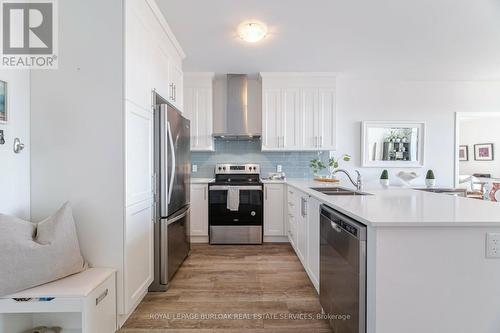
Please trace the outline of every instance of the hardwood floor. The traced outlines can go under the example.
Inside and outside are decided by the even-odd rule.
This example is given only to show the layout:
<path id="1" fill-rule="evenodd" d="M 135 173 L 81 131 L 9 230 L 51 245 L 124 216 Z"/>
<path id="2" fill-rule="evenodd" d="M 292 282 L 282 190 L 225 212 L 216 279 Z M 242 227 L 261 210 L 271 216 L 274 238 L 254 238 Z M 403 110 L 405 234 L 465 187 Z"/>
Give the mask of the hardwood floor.
<path id="1" fill-rule="evenodd" d="M 175 276 L 168 291 L 161 293 L 149 293 L 121 329 L 119 333 L 172 332 L 234 332 L 281 333 L 308 332 L 331 333 L 327 321 L 315 318 L 321 311 L 318 296 L 299 260 L 289 244 L 268 244 L 260 246 L 245 245 L 233 246 L 221 246 L 202 244 L 193 244 L 191 254 Z"/>

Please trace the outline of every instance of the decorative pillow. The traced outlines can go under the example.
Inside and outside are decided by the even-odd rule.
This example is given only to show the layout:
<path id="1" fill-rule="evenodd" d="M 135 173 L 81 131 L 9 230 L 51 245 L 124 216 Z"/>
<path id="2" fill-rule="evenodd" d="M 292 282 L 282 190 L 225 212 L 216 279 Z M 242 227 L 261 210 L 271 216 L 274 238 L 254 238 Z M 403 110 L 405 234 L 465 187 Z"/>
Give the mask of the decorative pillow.
<path id="1" fill-rule="evenodd" d="M 81 254 L 74 221 L 70 204 L 66 202 L 54 215 L 38 223 L 33 223 L 0 213 L 0 297 L 12 293 L 56 280 L 85 270 L 88 266 Z"/>

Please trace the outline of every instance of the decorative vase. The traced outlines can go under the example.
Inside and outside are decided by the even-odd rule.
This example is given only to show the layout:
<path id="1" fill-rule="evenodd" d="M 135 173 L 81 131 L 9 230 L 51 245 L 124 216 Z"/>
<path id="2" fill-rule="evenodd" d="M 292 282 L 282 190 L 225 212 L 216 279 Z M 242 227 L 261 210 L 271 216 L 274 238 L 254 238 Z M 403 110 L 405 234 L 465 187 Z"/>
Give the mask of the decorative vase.
<path id="1" fill-rule="evenodd" d="M 495 182 L 491 184 L 493 185 L 491 191 L 489 191 L 489 199 L 494 202 L 496 202 L 500 201 L 500 183 L 497 183 Z"/>
<path id="2" fill-rule="evenodd" d="M 389 179 L 380 179 L 380 184 L 384 187 L 389 187 L 389 183 L 390 183 Z"/>
<path id="3" fill-rule="evenodd" d="M 435 187 L 436 183 L 436 179 L 426 179 L 425 182 L 427 187 L 430 188 Z"/>

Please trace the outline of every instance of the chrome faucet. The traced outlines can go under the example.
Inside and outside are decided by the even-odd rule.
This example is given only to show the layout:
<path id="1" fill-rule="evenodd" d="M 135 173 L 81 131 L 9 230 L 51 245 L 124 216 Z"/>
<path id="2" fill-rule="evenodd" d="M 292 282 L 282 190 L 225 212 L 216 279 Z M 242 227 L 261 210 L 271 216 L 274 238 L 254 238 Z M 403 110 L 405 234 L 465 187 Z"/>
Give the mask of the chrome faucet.
<path id="1" fill-rule="evenodd" d="M 338 169 L 334 171 L 333 170 L 332 176 L 340 172 L 345 174 L 348 178 L 351 183 L 355 186 L 358 191 L 362 190 L 362 177 L 359 171 L 357 170 L 355 170 L 357 177 L 356 181 L 353 180 L 351 176 L 346 170 L 342 169 Z"/>

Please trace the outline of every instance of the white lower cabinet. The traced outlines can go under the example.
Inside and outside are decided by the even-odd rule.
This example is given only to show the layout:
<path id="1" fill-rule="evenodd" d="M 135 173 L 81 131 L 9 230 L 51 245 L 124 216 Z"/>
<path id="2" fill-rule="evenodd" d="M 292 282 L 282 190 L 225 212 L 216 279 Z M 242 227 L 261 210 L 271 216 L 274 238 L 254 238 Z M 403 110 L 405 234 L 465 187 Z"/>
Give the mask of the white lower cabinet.
<path id="1" fill-rule="evenodd" d="M 190 226 L 190 233 L 192 242 L 208 242 L 208 184 L 191 184 L 191 203 Z"/>
<path id="2" fill-rule="evenodd" d="M 285 184 L 264 184 L 264 236 L 286 236 L 284 220 L 284 202 Z"/>
<path id="3" fill-rule="evenodd" d="M 298 215 L 296 210 L 297 206 L 297 197 L 296 190 L 288 185 L 287 187 L 287 191 L 286 195 L 287 199 L 287 210 L 286 217 L 287 233 L 290 243 L 294 249 L 296 249 L 297 239 L 297 222 L 296 220 Z"/>
<path id="4" fill-rule="evenodd" d="M 130 313 L 142 299 L 149 285 L 153 282 L 154 274 L 154 255 L 153 251 L 154 241 L 153 208 L 153 200 L 146 200 L 126 208 L 125 241 L 124 284 L 124 309 L 125 313 Z"/>
<path id="5" fill-rule="evenodd" d="M 304 267 L 307 268 L 307 227 L 308 223 L 307 216 L 307 205 L 308 195 L 302 192 L 297 191 L 296 198 L 296 207 L 297 205 L 296 214 L 296 232 L 297 234 L 296 239 L 297 239 L 295 248 L 296 252 Z"/>
<path id="6" fill-rule="evenodd" d="M 319 293 L 319 218 L 320 220 L 319 211 L 321 202 L 292 186 L 287 186 L 287 207 L 286 224 L 289 240 L 296 253 L 315 288 Z"/>
<path id="7" fill-rule="evenodd" d="M 307 217 L 308 221 L 307 226 L 307 268 L 306 270 L 313 284 L 319 293 L 319 282 L 320 250 L 320 208 L 321 202 L 312 197 L 309 196 L 307 208 Z"/>

